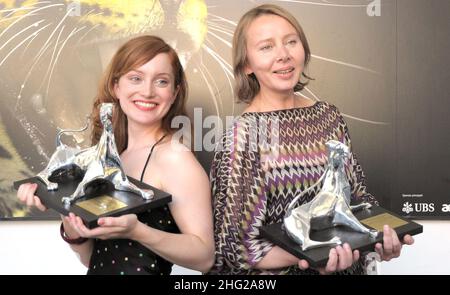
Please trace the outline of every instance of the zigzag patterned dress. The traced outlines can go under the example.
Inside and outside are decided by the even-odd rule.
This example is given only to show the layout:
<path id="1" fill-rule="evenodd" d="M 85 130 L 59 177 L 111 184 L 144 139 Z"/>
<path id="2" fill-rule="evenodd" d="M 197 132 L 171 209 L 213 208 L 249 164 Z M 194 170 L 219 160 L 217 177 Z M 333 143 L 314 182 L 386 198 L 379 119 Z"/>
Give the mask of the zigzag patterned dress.
<path id="1" fill-rule="evenodd" d="M 302 271 L 296 266 L 273 270 L 258 270 L 253 267 L 275 246 L 259 236 L 259 227 L 282 221 L 287 207 L 296 195 L 315 183 L 324 172 L 327 159 L 325 143 L 332 139 L 342 142 L 351 148 L 351 143 L 346 123 L 336 107 L 326 102 L 317 102 L 314 106 L 267 112 L 245 113 L 236 119 L 233 125 L 224 135 L 216 151 L 212 165 L 211 178 L 214 214 L 216 261 L 209 274 L 317 274 L 315 270 Z M 367 192 L 363 172 L 353 153 L 346 166 L 346 173 L 352 188 L 352 198 L 376 204 L 374 197 Z M 359 262 L 340 274 L 364 274 L 363 257 Z M 313 192 L 297 203 L 309 202 L 317 192 Z"/>

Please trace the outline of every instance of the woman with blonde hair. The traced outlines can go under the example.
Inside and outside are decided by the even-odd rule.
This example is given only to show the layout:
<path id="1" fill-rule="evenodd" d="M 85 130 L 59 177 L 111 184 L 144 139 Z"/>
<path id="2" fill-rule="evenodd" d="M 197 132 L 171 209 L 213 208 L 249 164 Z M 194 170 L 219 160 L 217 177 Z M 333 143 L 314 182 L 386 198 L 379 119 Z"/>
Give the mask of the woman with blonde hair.
<path id="1" fill-rule="evenodd" d="M 289 12 L 275 5 L 261 5 L 245 13 L 238 23 L 233 40 L 233 64 L 238 100 L 248 104 L 243 114 L 235 120 L 234 124 L 225 134 L 213 160 L 211 175 L 214 215 L 214 228 L 216 251 L 216 260 L 210 274 L 319 274 L 335 273 L 364 274 L 363 260 L 358 250 L 353 251 L 348 244 L 331 249 L 327 266 L 317 269 L 310 269 L 306 260 L 300 260 L 260 236 L 260 227 L 281 222 L 290 203 L 299 194 L 318 181 L 325 169 L 327 158 L 325 142 L 334 139 L 352 148 L 346 123 L 336 107 L 326 102 L 314 102 L 297 94 L 311 79 L 304 73 L 311 55 L 306 37 L 299 23 Z M 352 200 L 376 203 L 375 198 L 367 192 L 363 172 L 355 156 L 352 152 L 345 168 L 351 187 Z M 383 244 L 376 244 L 376 250 L 385 261 L 400 255 L 401 244 L 394 230 L 385 225 Z M 299 205 L 309 201 L 317 194 L 317 189 L 297 201 Z M 406 235 L 404 243 L 413 244 L 412 236 Z"/>

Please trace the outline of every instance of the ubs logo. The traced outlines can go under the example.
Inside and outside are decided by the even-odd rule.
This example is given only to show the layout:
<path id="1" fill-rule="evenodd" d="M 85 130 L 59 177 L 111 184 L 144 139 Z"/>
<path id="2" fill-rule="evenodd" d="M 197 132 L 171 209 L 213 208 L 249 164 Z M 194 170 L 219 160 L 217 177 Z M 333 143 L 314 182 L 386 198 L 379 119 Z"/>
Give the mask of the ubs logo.
<path id="1" fill-rule="evenodd" d="M 415 203 L 414 206 L 414 211 L 417 212 L 421 212 L 430 213 L 435 211 L 435 208 L 434 203 Z"/>
<path id="2" fill-rule="evenodd" d="M 403 204 L 403 206 L 402 211 L 406 213 L 407 214 L 411 213 L 412 211 L 413 213 L 413 205 L 411 203 L 407 202 Z"/>
<path id="3" fill-rule="evenodd" d="M 403 205 L 402 211 L 408 214 L 412 212 L 421 213 L 431 213 L 435 211 L 435 204 L 433 203 L 415 203 L 405 202 Z M 447 209 L 449 213 L 450 211 L 450 203 Z M 445 208 L 441 209 L 444 210 L 444 209 Z"/>

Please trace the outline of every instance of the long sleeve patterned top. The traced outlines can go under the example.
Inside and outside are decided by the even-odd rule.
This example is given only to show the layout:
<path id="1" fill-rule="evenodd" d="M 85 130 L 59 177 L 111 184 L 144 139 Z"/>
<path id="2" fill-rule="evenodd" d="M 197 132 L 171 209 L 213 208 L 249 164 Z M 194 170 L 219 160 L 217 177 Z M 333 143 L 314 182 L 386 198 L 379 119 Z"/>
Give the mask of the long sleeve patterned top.
<path id="1" fill-rule="evenodd" d="M 216 150 L 211 171 L 212 197 L 213 195 L 216 261 L 209 274 L 288 274 L 317 273 L 313 270 L 302 271 L 296 266 L 273 270 L 260 270 L 253 267 L 274 247 L 272 243 L 259 236 L 259 230 L 262 226 L 282 221 L 287 208 L 294 197 L 315 183 L 325 171 L 325 165 L 327 161 L 326 142 L 332 139 L 340 141 L 351 148 L 351 143 L 346 123 L 336 107 L 326 102 L 318 102 L 309 107 L 263 112 L 245 113 L 236 119 L 232 127 L 227 130 Z M 367 192 L 363 172 L 353 152 L 345 168 L 352 190 L 352 201 L 365 201 L 376 204 L 375 198 Z M 361 260 L 342 273 L 364 273 L 363 262 Z M 305 196 L 297 205 L 310 201 L 318 191 Z"/>

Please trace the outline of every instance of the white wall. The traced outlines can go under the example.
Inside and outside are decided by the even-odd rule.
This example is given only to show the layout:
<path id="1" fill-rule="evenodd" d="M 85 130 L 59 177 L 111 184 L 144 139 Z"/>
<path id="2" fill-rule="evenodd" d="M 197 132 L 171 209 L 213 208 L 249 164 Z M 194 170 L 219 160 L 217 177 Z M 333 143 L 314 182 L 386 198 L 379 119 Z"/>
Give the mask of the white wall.
<path id="1" fill-rule="evenodd" d="M 86 274 L 86 268 L 79 263 L 78 259 L 68 246 L 59 236 L 59 222 L 55 221 L 0 221 L 0 275 L 11 274 Z M 419 235 L 415 236 L 416 244 L 410 247 L 404 247 L 404 251 L 401 257 L 390 262 L 383 262 L 379 268 L 379 274 L 450 274 L 450 221 L 419 221 L 424 227 L 424 233 Z M 173 274 L 200 274 L 197 272 L 176 266 L 173 270 Z"/>
<path id="2" fill-rule="evenodd" d="M 60 221 L 0 221 L 0 274 L 86 274 L 86 269 L 78 260 L 75 254 L 65 242 L 61 238 L 59 232 Z"/>
<path id="3" fill-rule="evenodd" d="M 422 234 L 414 236 L 415 244 L 411 246 L 404 246 L 402 252 L 402 256 L 389 262 L 382 262 L 379 268 L 379 273 L 384 275 L 407 274 L 450 275 L 450 221 L 418 221 L 423 225 L 424 231 Z"/>
<path id="4" fill-rule="evenodd" d="M 59 232 L 60 221 L 0 221 L 0 275 L 13 274 L 66 274 L 68 275 L 85 274 L 87 270 L 79 261 L 76 255 L 70 248 L 67 243 L 61 239 Z M 175 274 L 198 274 L 200 273 L 177 266 L 175 266 L 172 273 Z"/>

